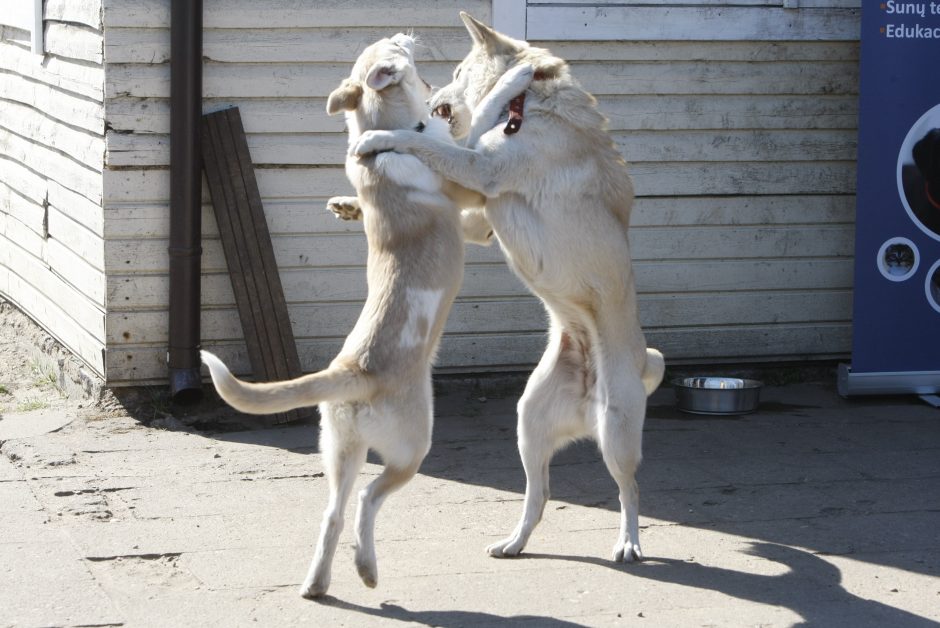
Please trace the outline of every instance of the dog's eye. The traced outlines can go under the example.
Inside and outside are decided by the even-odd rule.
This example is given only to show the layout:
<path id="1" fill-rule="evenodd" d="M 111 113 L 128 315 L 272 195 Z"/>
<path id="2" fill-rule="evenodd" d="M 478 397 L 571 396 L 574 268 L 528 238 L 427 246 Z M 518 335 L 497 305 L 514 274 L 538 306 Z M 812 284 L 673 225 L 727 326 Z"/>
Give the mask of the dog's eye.
<path id="1" fill-rule="evenodd" d="M 460 76 L 462 68 L 459 66 L 458 66 L 455 71 L 454 76 L 454 80 L 458 80 Z"/>

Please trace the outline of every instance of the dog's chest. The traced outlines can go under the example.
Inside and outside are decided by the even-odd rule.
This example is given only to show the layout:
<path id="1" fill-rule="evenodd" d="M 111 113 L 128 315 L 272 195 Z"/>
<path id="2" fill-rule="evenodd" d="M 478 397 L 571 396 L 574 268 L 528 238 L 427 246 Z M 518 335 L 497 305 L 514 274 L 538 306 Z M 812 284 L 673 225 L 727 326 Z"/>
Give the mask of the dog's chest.
<path id="1" fill-rule="evenodd" d="M 503 194 L 498 201 L 491 200 L 486 209 L 486 215 L 514 271 L 531 284 L 536 283 L 545 271 L 543 251 L 546 245 L 545 238 L 547 234 L 540 219 L 521 198 L 513 198 L 513 194 Z"/>
<path id="2" fill-rule="evenodd" d="M 429 168 L 416 157 L 412 155 L 390 152 L 378 154 L 375 158 L 375 168 L 384 177 L 394 184 L 404 188 L 420 192 L 429 193 L 439 192 L 443 184 L 442 177 Z"/>

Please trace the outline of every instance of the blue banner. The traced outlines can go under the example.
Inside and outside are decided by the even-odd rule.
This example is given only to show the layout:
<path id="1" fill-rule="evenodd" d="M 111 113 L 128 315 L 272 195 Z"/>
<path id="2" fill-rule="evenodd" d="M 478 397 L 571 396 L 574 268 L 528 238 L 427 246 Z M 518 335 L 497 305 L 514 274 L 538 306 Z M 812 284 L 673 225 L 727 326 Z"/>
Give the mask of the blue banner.
<path id="1" fill-rule="evenodd" d="M 917 392 L 931 392 L 922 375 L 940 371 L 940 2 L 906 2 L 863 0 L 862 17 L 855 279 L 854 297 L 852 373 L 894 373 L 899 383 L 905 372 L 919 374 Z"/>

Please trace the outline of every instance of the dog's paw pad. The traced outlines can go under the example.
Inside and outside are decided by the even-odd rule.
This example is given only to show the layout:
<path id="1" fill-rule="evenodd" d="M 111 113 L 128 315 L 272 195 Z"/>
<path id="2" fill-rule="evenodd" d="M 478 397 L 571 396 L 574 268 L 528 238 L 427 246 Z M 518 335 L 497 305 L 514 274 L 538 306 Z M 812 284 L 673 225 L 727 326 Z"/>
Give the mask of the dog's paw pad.
<path id="1" fill-rule="evenodd" d="M 352 221 L 360 220 L 362 216 L 361 208 L 352 200 L 342 197 L 336 197 L 331 199 L 327 203 L 326 208 L 338 218 L 343 220 Z"/>

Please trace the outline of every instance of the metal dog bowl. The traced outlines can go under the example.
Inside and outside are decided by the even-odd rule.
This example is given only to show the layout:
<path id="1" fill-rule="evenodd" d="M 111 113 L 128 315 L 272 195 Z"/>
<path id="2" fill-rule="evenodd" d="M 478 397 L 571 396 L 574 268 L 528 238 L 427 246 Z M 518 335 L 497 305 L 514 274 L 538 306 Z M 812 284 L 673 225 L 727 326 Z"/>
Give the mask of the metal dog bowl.
<path id="1" fill-rule="evenodd" d="M 725 377 L 688 377 L 673 380 L 672 384 L 676 393 L 678 407 L 681 411 L 695 414 L 714 415 L 737 415 L 750 413 L 757 409 L 762 382 L 757 380 Z"/>

